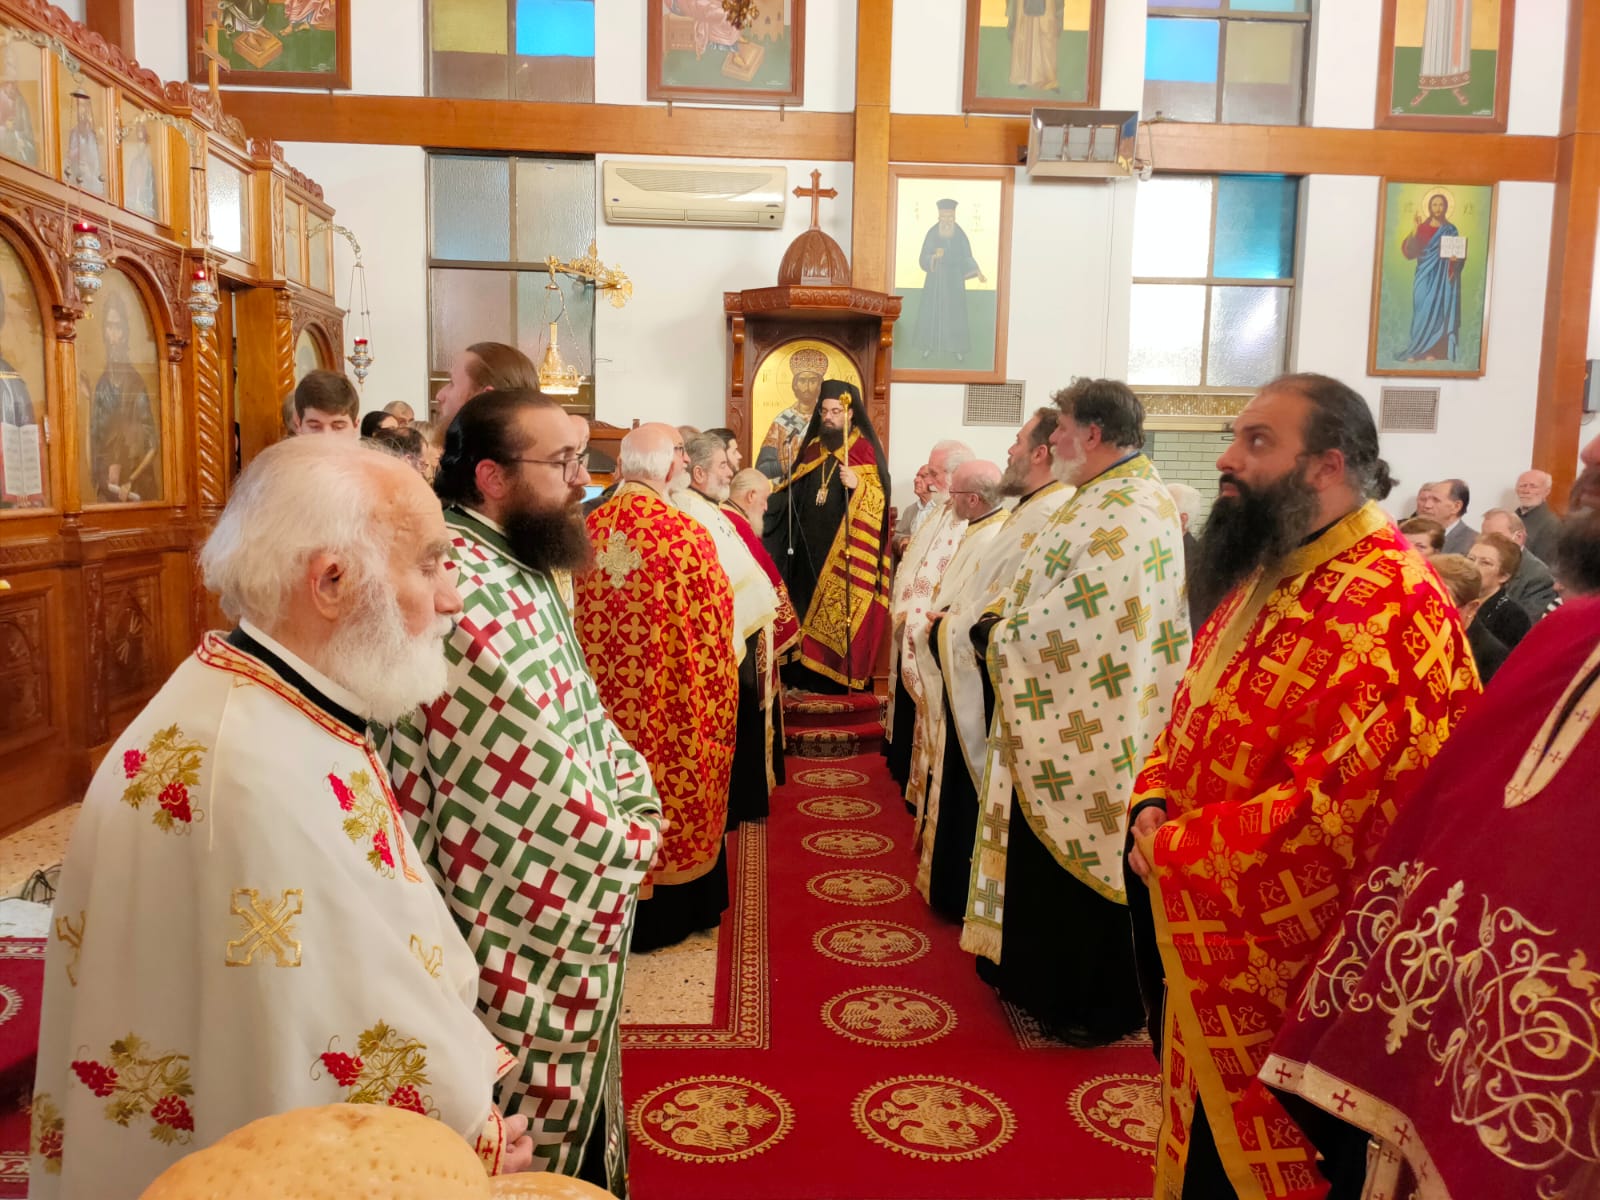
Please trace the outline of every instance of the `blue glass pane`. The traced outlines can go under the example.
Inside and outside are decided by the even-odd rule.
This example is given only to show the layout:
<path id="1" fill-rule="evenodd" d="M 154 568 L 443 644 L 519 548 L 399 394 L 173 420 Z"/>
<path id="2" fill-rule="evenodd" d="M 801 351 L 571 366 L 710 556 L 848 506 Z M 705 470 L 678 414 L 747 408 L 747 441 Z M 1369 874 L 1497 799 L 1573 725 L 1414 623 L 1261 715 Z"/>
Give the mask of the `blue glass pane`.
<path id="1" fill-rule="evenodd" d="M 516 53 L 521 56 L 542 57 L 593 57 L 595 53 L 595 3 L 591 0 L 516 0 Z"/>
<path id="2" fill-rule="evenodd" d="M 1213 274 L 1217 278 L 1276 279 L 1293 277 L 1299 180 L 1280 176 L 1220 176 L 1217 187 L 1217 216 L 1214 243 Z"/>
<path id="3" fill-rule="evenodd" d="M 1229 8 L 1236 11 L 1244 10 L 1259 12 L 1301 13 L 1309 11 L 1309 0 L 1231 0 Z"/>
<path id="4" fill-rule="evenodd" d="M 1202 83 L 1215 83 L 1217 79 L 1219 30 L 1219 22 L 1213 20 L 1150 18 L 1147 22 L 1147 46 L 1146 79 Z"/>

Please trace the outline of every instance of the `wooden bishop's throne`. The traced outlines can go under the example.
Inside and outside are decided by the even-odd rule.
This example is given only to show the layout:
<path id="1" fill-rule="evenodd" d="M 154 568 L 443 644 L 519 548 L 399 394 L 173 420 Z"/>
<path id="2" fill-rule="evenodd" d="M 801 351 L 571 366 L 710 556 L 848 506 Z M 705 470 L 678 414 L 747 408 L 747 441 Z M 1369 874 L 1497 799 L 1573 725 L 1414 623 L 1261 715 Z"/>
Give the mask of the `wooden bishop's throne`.
<path id="1" fill-rule="evenodd" d="M 811 227 L 793 240 L 781 262 L 776 286 L 724 293 L 728 355 L 727 426 L 736 434 L 746 463 L 753 464 L 774 415 L 808 394 L 814 405 L 817 391 L 807 364 L 827 360 L 826 374 L 858 383 L 873 426 L 887 454 L 889 435 L 888 385 L 893 326 L 901 310 L 901 298 L 852 286 L 850 264 L 839 244 L 818 225 L 820 199 L 836 197 L 837 190 L 820 188 L 820 172 L 812 171 L 810 188 L 796 188 L 794 195 L 812 200 Z"/>

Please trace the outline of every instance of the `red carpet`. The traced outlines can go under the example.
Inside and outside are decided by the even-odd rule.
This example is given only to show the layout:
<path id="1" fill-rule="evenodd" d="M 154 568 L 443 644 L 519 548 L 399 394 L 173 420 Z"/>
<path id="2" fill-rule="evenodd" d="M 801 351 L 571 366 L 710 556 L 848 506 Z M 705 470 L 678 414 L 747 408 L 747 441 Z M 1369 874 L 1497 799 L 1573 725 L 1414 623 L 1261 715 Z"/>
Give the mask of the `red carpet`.
<path id="1" fill-rule="evenodd" d="M 784 698 L 783 714 L 787 753 L 795 757 L 831 759 L 877 753 L 882 745 L 884 700 L 874 694 L 855 692 L 835 696 L 790 689 Z"/>
<path id="2" fill-rule="evenodd" d="M 45 939 L 4 937 L 0 939 L 0 1198 L 26 1197 L 30 1122 L 26 1108 L 33 1086 L 43 986 Z"/>
<path id="3" fill-rule="evenodd" d="M 724 922 L 717 1022 L 728 1027 L 740 993 L 771 1009 L 747 1020 L 767 1033 L 760 1041 L 710 1029 L 629 1030 L 623 1076 L 632 1132 L 632 1189 L 636 1200 L 1106 1200 L 1150 1196 L 1158 1105 L 1156 1064 L 1148 1045 L 1126 1044 L 1086 1052 L 1053 1044 L 999 1002 L 958 947 L 958 929 L 935 918 L 912 888 L 911 822 L 879 756 L 825 762 L 789 761 L 789 784 L 776 793 L 766 825 L 734 834 L 743 896 Z M 732 966 L 760 973 L 759 988 Z M 765 915 L 765 942 L 752 932 Z"/>

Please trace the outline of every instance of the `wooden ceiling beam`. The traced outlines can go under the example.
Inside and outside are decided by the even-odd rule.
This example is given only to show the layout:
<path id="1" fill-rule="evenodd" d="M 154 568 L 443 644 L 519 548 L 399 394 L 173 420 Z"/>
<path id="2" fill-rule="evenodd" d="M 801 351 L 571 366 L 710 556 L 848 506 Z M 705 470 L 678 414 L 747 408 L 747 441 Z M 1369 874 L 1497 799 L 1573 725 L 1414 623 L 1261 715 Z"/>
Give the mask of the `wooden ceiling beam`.
<path id="1" fill-rule="evenodd" d="M 1574 476 L 1581 437 L 1582 400 L 1597 239 L 1600 235 L 1600 84 L 1600 4 L 1575 2 L 1569 10 L 1566 70 L 1560 134 L 1557 140 L 1557 177 L 1550 232 L 1546 298 L 1534 430 L 1533 465 L 1549 472 L 1554 479 L 1553 504 L 1562 510 Z"/>
<path id="2" fill-rule="evenodd" d="M 287 141 L 404 145 L 469 150 L 586 154 L 629 153 L 691 157 L 785 158 L 819 162 L 852 160 L 854 153 L 854 119 L 850 113 L 646 105 L 633 106 L 276 92 L 229 91 L 224 101 L 227 111 L 241 120 L 252 135 Z"/>
<path id="3" fill-rule="evenodd" d="M 888 167 L 890 151 L 890 89 L 892 46 L 892 0 L 859 0 L 857 22 L 856 114 L 854 124 L 854 143 L 851 250 L 853 286 L 874 291 L 887 291 L 888 193 Z"/>
<path id="4" fill-rule="evenodd" d="M 1556 140 L 1548 137 L 1243 125 L 1194 124 L 1161 122 L 1144 126 L 1140 136 L 1140 149 L 1161 171 L 1368 175 L 1420 178 L 1439 176 L 1462 182 L 1486 183 L 1504 180 L 1554 181 L 1556 174 Z M 912 163 L 1017 165 L 1027 141 L 1027 119 L 894 114 L 890 127 L 890 161 Z"/>

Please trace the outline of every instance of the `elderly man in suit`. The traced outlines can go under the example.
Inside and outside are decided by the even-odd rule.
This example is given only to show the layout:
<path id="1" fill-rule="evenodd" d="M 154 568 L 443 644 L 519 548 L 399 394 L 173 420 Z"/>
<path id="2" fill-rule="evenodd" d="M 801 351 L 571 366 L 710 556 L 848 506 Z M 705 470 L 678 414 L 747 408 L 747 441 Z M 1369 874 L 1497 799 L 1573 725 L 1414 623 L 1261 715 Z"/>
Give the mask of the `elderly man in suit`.
<path id="1" fill-rule="evenodd" d="M 1420 489 L 1417 500 L 1417 515 L 1439 522 L 1445 529 L 1443 552 L 1465 554 L 1477 540 L 1478 531 L 1467 525 L 1464 519 L 1470 503 L 1470 491 L 1466 483 L 1459 479 L 1447 479 L 1439 482 L 1426 484 Z"/>

